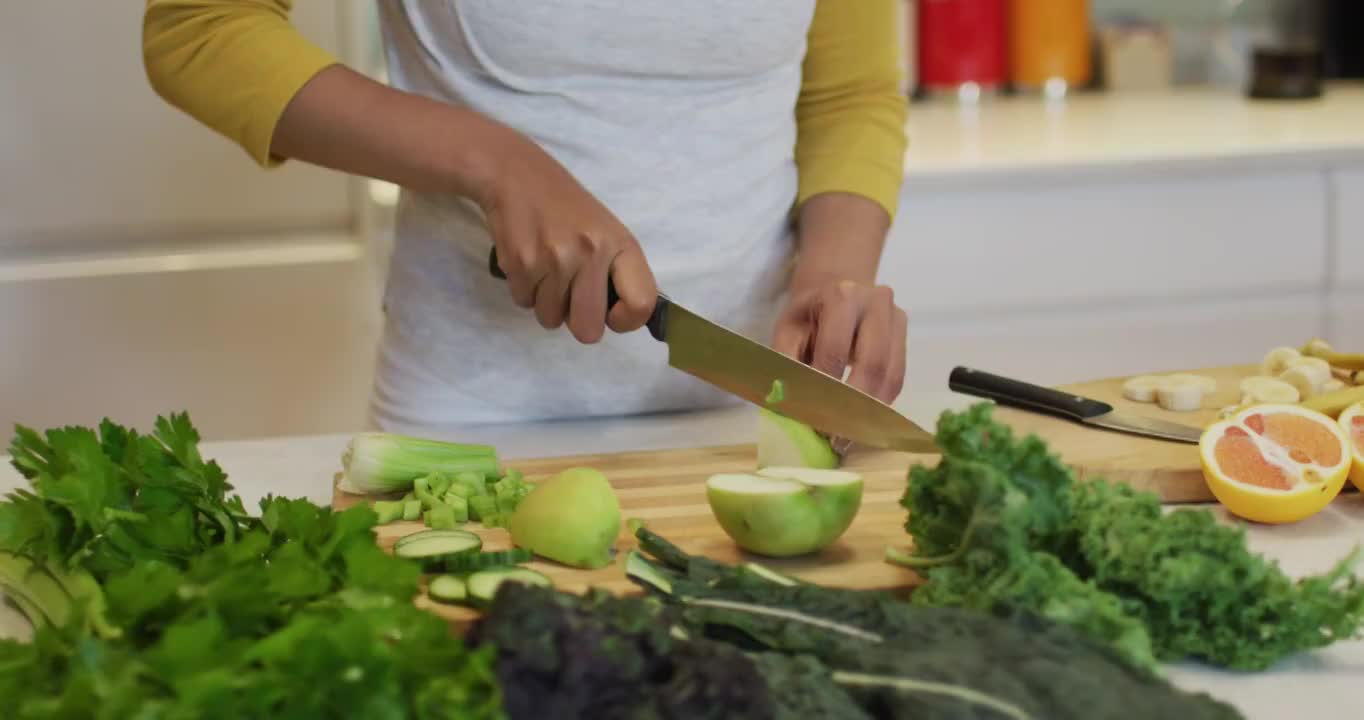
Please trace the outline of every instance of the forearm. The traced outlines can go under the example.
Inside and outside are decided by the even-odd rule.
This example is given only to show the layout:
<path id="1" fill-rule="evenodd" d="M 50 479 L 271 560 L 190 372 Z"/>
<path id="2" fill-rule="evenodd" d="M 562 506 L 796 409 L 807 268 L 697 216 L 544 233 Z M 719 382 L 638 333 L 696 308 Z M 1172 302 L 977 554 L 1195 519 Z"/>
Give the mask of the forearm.
<path id="1" fill-rule="evenodd" d="M 293 98 L 281 116 L 272 143 L 271 153 L 354 174 L 380 179 L 420 191 L 447 192 L 475 197 L 493 170 L 488 166 L 495 153 L 488 150 L 507 140 L 512 131 L 474 112 L 385 86 L 343 66 L 334 65 L 316 75 Z"/>
<path id="2" fill-rule="evenodd" d="M 828 281 L 851 281 L 868 284 L 874 284 L 891 219 L 880 203 L 863 196 L 849 193 L 831 192 L 814 196 L 802 205 L 797 223 L 798 259 L 792 283 L 793 288 L 814 287 Z"/>

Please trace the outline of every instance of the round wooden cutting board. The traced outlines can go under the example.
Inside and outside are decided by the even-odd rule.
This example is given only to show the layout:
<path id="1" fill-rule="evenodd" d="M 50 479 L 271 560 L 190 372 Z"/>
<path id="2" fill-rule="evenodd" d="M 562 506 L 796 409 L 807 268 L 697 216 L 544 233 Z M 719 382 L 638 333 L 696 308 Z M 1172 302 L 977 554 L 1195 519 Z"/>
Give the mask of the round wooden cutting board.
<path id="1" fill-rule="evenodd" d="M 1108 478 L 1158 493 L 1165 502 L 1207 502 L 1215 500 L 1203 477 L 1197 445 L 1149 438 L 1106 430 L 1041 414 L 1000 406 L 995 411 L 996 418 L 1013 427 L 1017 434 L 1036 433 L 1074 469 L 1079 479 Z M 1243 378 L 1258 374 L 1258 366 L 1246 365 L 1195 370 L 1154 373 L 1190 372 L 1215 378 L 1218 384 L 1216 392 L 1205 397 L 1201 410 L 1186 412 L 1167 411 L 1154 404 L 1129 401 L 1122 396 L 1122 385 L 1128 377 L 1112 378 L 1058 386 L 1057 389 L 1108 403 L 1121 412 L 1152 417 L 1201 428 L 1215 421 L 1221 408 L 1238 403 L 1240 399 L 1239 383 Z"/>

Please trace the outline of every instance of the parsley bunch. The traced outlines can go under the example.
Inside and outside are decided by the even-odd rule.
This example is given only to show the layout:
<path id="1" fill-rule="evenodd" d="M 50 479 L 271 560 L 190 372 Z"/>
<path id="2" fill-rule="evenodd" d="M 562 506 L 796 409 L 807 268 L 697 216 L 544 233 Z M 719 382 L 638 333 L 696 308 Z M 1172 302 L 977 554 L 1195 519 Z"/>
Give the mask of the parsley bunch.
<path id="1" fill-rule="evenodd" d="M 420 569 L 381 550 L 374 541 L 375 513 L 363 505 L 338 514 L 303 500 L 267 497 L 255 517 L 247 513 L 219 466 L 198 456 L 198 435 L 186 415 L 158 418 L 153 435 L 142 435 L 105 420 L 98 430 L 64 427 L 42 434 L 20 427 L 12 447 L 13 463 L 31 485 L 0 503 L 0 585 L 36 625 L 32 643 L 0 642 L 0 695 L 14 718 L 155 718 L 498 718 L 503 716 L 490 650 L 469 651 L 440 619 L 413 606 Z"/>

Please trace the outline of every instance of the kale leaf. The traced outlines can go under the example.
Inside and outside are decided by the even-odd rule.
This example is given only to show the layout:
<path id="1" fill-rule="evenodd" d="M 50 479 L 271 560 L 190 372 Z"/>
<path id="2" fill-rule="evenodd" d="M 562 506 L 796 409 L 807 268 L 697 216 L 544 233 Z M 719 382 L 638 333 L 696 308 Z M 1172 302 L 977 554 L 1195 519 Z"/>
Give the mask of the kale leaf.
<path id="1" fill-rule="evenodd" d="M 1128 613 L 1141 619 L 1150 632 L 1159 658 L 1174 661 L 1192 658 L 1239 670 L 1264 670 L 1289 655 L 1359 636 L 1364 619 L 1364 583 L 1351 572 L 1358 552 L 1342 557 L 1328 573 L 1293 581 L 1273 562 L 1249 551 L 1243 528 L 1225 525 L 1205 510 L 1179 509 L 1164 513 L 1157 496 L 1127 486 L 1098 481 L 1076 485 L 1073 530 L 1078 553 L 1071 557 L 1074 569 L 1120 600 Z"/>
<path id="2" fill-rule="evenodd" d="M 1024 718 L 1239 718 L 1236 710 L 1203 694 L 1184 693 L 1146 667 L 1133 663 L 1107 643 L 1098 642 L 1067 624 L 1046 619 L 1036 613 L 1000 605 L 981 610 L 910 605 L 891 593 L 852 591 L 799 582 L 781 582 L 747 567 L 724 567 L 703 558 L 691 558 L 648 529 L 636 529 L 640 544 L 659 561 L 646 569 L 640 559 L 632 558 L 632 576 L 679 608 L 680 621 L 690 634 L 728 641 L 752 651 L 815 659 L 829 669 L 829 677 L 850 692 L 874 718 L 970 718 L 984 716 Z M 698 565 L 704 580 L 695 579 Z"/>
<path id="3" fill-rule="evenodd" d="M 594 590 L 580 597 L 541 588 L 508 583 L 500 588 L 488 612 L 471 629 L 467 640 L 474 646 L 497 647 L 496 667 L 509 717 L 544 719 L 598 718 L 604 720 L 681 718 L 750 718 L 754 720 L 816 717 L 855 720 L 868 717 L 830 679 L 826 669 L 809 659 L 751 656 L 730 645 L 702 638 L 691 638 L 682 630 L 678 611 L 654 599 L 616 597 Z"/>
<path id="4" fill-rule="evenodd" d="M 1350 571 L 1353 555 L 1325 575 L 1292 581 L 1272 562 L 1248 551 L 1242 529 L 1222 525 L 1206 510 L 1181 509 L 1165 514 L 1156 495 L 1100 480 L 1078 483 L 1069 469 L 1035 435 L 1016 439 L 1008 428 L 992 419 L 992 404 L 979 403 L 964 411 L 943 413 L 937 435 L 944 454 L 936 466 L 914 465 L 902 503 L 910 512 L 905 528 L 915 541 L 911 554 L 888 548 L 887 560 L 917 570 L 927 581 L 911 595 L 913 604 L 986 609 L 1001 605 L 1028 610 L 1075 627 L 1144 666 L 1191 658 L 1234 669 L 1262 669 L 1293 653 L 1357 636 L 1364 621 L 1364 586 Z"/>

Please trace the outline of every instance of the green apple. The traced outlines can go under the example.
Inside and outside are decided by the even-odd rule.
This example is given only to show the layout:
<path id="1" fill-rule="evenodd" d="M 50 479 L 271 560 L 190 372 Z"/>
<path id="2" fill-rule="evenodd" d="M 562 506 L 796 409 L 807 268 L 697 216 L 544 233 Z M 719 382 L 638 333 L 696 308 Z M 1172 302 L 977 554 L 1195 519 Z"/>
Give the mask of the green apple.
<path id="1" fill-rule="evenodd" d="M 610 564 L 613 559 L 611 551 L 620 532 L 621 514 L 618 499 L 606 477 L 597 470 L 582 467 L 568 469 L 537 485 L 520 503 L 508 521 L 508 530 L 514 543 L 540 556 L 572 566 L 584 568 L 599 568 Z"/>
<path id="2" fill-rule="evenodd" d="M 832 469 L 838 467 L 840 459 L 828 440 L 809 426 L 764 408 L 759 411 L 757 451 L 759 467 L 780 466 L 789 466 L 824 469 Z"/>
<path id="3" fill-rule="evenodd" d="M 786 557 L 811 553 L 827 548 L 847 530 L 860 507 L 863 483 L 860 475 L 851 472 L 777 466 L 765 468 L 754 474 L 723 474 L 712 476 L 707 483 L 707 499 L 714 515 L 724 531 L 742 548 L 758 554 L 776 557 Z"/>

